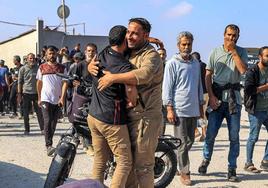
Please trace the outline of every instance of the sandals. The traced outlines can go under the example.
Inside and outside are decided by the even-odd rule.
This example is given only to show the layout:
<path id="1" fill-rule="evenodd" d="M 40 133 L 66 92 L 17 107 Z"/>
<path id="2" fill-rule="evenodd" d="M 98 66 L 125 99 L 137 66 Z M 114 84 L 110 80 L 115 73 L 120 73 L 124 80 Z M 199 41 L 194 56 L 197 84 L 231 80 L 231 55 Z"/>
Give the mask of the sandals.
<path id="1" fill-rule="evenodd" d="M 261 171 L 257 169 L 254 165 L 255 164 L 250 163 L 252 164 L 245 164 L 244 170 L 248 172 L 255 173 L 260 173 Z"/>

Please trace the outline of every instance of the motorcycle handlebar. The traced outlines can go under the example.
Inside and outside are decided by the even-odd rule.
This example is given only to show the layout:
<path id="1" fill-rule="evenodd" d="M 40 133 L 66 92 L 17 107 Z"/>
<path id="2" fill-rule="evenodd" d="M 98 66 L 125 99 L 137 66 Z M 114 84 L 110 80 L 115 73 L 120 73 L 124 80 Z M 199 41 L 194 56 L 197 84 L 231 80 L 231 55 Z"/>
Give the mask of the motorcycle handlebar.
<path id="1" fill-rule="evenodd" d="M 80 79 L 79 78 L 76 74 L 72 75 L 72 76 L 61 73 L 56 73 L 57 76 L 58 74 L 58 76 L 68 80 L 72 80 L 70 81 L 75 80 L 82 80 Z"/>

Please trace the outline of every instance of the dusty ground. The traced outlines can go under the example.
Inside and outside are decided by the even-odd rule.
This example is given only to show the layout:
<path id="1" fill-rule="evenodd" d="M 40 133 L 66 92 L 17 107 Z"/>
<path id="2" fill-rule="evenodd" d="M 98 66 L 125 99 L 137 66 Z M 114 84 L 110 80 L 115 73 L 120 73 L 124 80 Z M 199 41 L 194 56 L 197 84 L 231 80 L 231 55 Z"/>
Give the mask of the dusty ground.
<path id="1" fill-rule="evenodd" d="M 42 188 L 47 174 L 50 163 L 52 158 L 47 157 L 44 145 L 44 136 L 40 134 L 39 128 L 36 123 L 36 118 L 31 118 L 31 134 L 28 136 L 24 136 L 23 133 L 24 129 L 22 120 L 14 119 L 10 119 L 7 117 L 0 117 L 0 188 Z M 202 142 L 197 142 L 194 144 L 190 154 L 191 160 L 191 170 L 193 183 L 193 187 L 230 187 L 234 188 L 236 187 L 247 188 L 268 187 L 268 172 L 263 172 L 259 174 L 252 174 L 244 171 L 243 168 L 245 160 L 245 147 L 248 134 L 248 123 L 246 114 L 243 113 L 241 124 L 241 146 L 240 155 L 238 159 L 238 166 L 237 173 L 242 182 L 236 183 L 231 183 L 226 180 L 227 164 L 227 158 L 229 147 L 228 134 L 226 126 L 223 124 L 218 135 L 212 160 L 208 170 L 208 176 L 200 176 L 197 171 L 199 165 L 202 159 Z M 91 174 L 93 158 L 88 157 L 83 151 L 81 146 L 79 146 L 72 173 L 68 181 L 71 181 L 88 178 Z M 264 126 L 260 134 L 259 140 L 255 148 L 254 158 L 255 166 L 259 168 L 268 136 Z M 57 128 L 56 135 L 54 138 L 55 145 L 59 139 L 59 135 L 65 131 L 69 127 L 68 123 L 59 123 Z M 169 188 L 183 187 L 180 183 L 178 175 L 173 181 Z M 172 126 L 168 126 L 167 130 L 172 133 Z"/>

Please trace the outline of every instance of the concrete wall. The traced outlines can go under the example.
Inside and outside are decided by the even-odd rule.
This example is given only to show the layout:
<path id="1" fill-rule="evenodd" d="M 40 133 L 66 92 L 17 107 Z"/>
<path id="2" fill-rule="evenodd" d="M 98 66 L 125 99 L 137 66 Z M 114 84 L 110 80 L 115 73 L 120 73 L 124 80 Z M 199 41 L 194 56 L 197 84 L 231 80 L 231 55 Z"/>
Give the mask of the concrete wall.
<path id="1" fill-rule="evenodd" d="M 105 48 L 109 43 L 108 38 L 107 36 L 87 36 L 71 35 L 67 35 L 66 38 L 66 40 L 64 40 L 64 45 L 68 46 L 70 51 L 74 48 L 75 44 L 80 43 L 81 45 L 81 50 L 84 51 L 86 44 L 91 43 L 95 43 L 97 45 L 98 51 L 99 52 Z"/>
<path id="2" fill-rule="evenodd" d="M 5 60 L 5 64 L 9 66 L 10 68 L 14 67 L 13 60 L 13 56 L 15 55 L 19 55 L 23 60 L 23 56 L 24 56 L 31 52 L 34 53 L 36 53 L 36 35 L 36 31 L 34 31 L 27 34 L 9 41 L 4 43 L 0 44 L 0 59 L 1 59 Z"/>
<path id="3" fill-rule="evenodd" d="M 90 36 L 70 35 L 66 35 L 62 32 L 54 31 L 43 31 L 43 45 L 53 45 L 57 47 L 58 48 L 60 48 L 64 46 L 68 46 L 69 50 L 71 51 L 77 43 L 80 43 L 81 44 L 81 48 L 82 52 L 84 50 L 87 43 L 94 43 L 97 45 L 99 53 L 104 47 L 106 47 L 108 44 L 108 37 L 104 36 Z"/>

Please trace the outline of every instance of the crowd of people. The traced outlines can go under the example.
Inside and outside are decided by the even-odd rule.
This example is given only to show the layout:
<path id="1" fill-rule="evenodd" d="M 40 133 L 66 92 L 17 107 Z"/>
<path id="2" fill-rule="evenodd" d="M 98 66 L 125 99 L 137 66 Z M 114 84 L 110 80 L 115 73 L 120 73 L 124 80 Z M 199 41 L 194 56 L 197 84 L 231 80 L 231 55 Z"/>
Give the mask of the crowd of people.
<path id="1" fill-rule="evenodd" d="M 230 142 L 228 159 L 227 179 L 232 182 L 239 182 L 236 172 L 240 146 L 240 140 L 239 136 L 242 102 L 240 78 L 245 73 L 244 98 L 245 108 L 249 115 L 250 127 L 246 150 L 247 158 L 244 168 L 247 172 L 258 173 L 262 172 L 253 165 L 253 151 L 263 124 L 268 132 L 268 46 L 261 47 L 259 51 L 259 63 L 247 69 L 247 53 L 245 49 L 237 45 L 240 33 L 239 27 L 233 24 L 227 25 L 223 34 L 223 44 L 212 51 L 207 64 L 203 63 L 198 52 L 192 52 L 194 37 L 189 31 L 181 31 L 177 38 L 177 44 L 178 52 L 167 61 L 167 53 L 162 42 L 155 38 L 150 37 L 151 25 L 145 18 L 131 18 L 127 27 L 120 25 L 114 26 L 109 33 L 109 45 L 98 54 L 97 46 L 91 42 L 86 45 L 85 51 L 81 51 L 79 43 L 69 52 L 68 47 L 64 46 L 59 50 L 53 46 L 46 47 L 41 55 L 36 58 L 33 53 L 28 53 L 25 65 L 20 64 L 20 56 L 14 56 L 14 62 L 15 66 L 12 70 L 5 66 L 3 60 L 0 61 L 0 78 L 1 88 L 0 113 L 4 114 L 5 108 L 13 112 L 10 117 L 16 116 L 18 106 L 24 119 L 25 135 L 30 135 L 29 114 L 34 109 L 37 115 L 40 129 L 45 138 L 45 144 L 48 156 L 52 156 L 55 151 L 53 144 L 53 136 L 56 129 L 56 124 L 62 113 L 62 107 L 66 108 L 76 88 L 80 85 L 79 81 L 69 82 L 61 77 L 57 73 L 76 75 L 91 83 L 92 90 L 91 101 L 87 121 L 90 129 L 89 138 L 85 140 L 85 145 L 90 155 L 94 155 L 93 178 L 103 183 L 106 163 L 112 153 L 115 157 L 117 164 L 110 187 L 115 188 L 154 188 L 154 170 L 155 152 L 159 136 L 165 133 L 165 123 L 171 123 L 174 128 L 174 136 L 181 139 L 182 143 L 177 152 L 178 166 L 177 174 L 184 185 L 191 185 L 189 152 L 195 140 L 198 124 L 202 128 L 200 140 L 204 141 L 203 152 L 203 159 L 198 169 L 199 174 L 205 175 L 211 159 L 216 137 L 224 119 L 226 119 Z M 264 155 L 260 168 L 268 172 L 268 142 L 267 140 Z M 156 44 L 160 48 L 156 50 L 152 44 Z"/>

